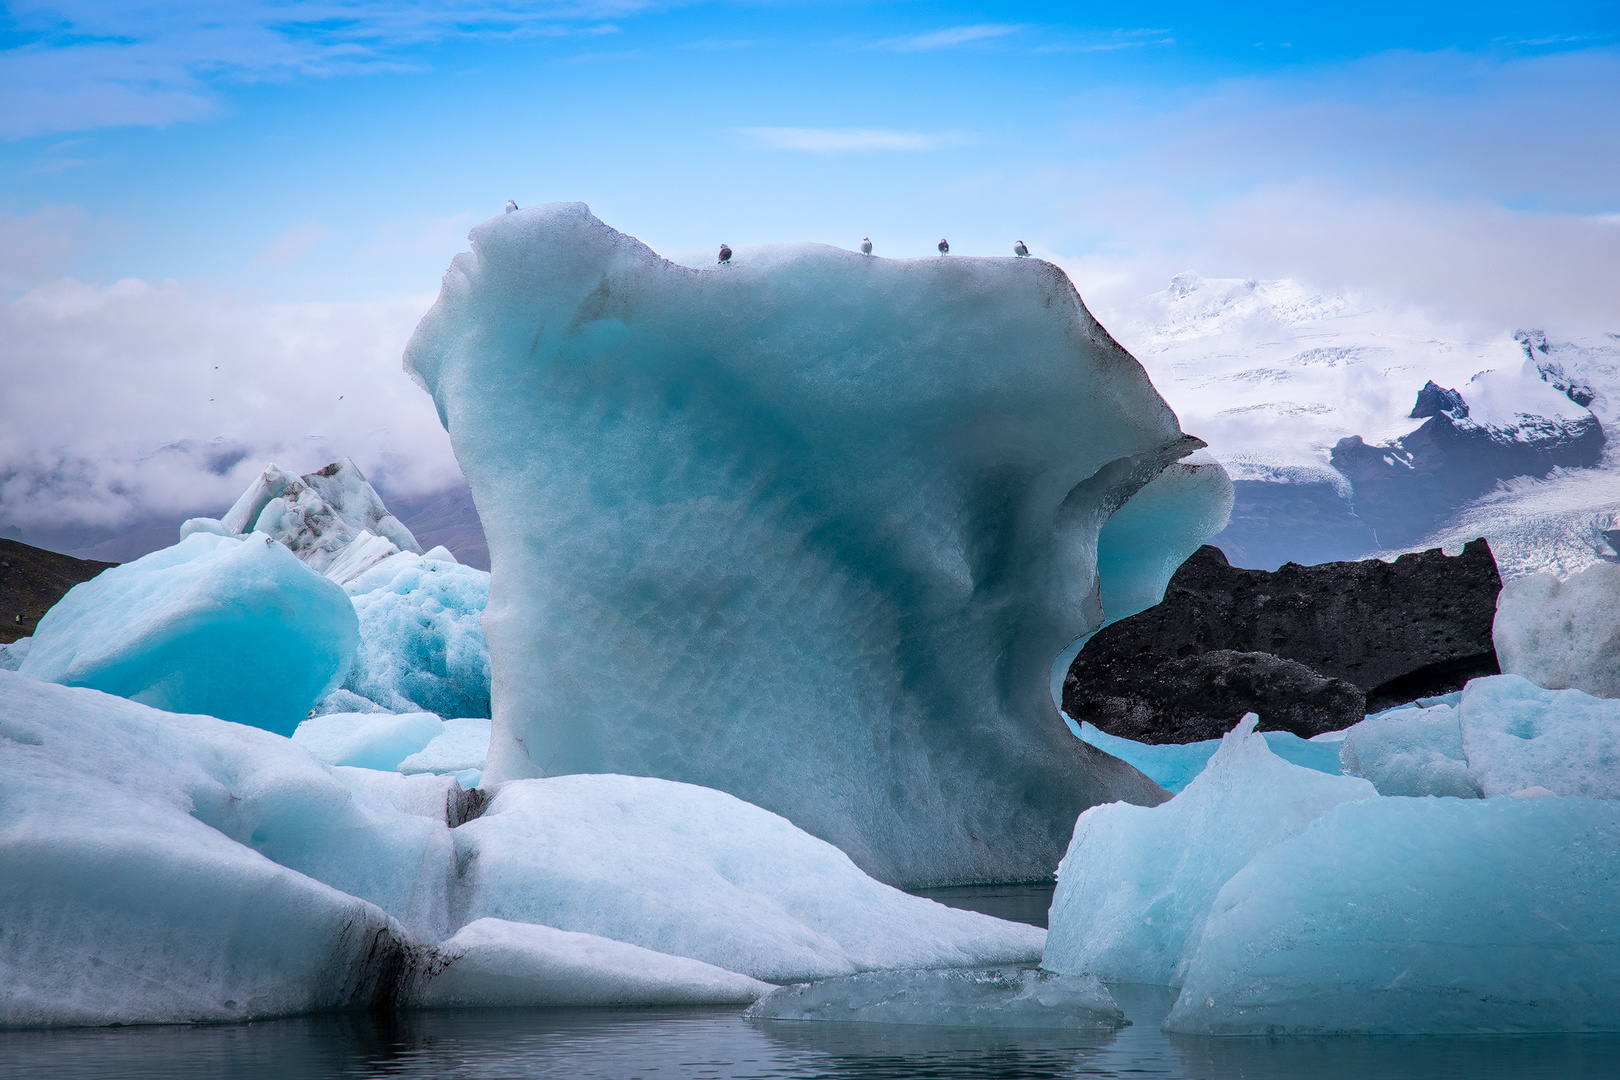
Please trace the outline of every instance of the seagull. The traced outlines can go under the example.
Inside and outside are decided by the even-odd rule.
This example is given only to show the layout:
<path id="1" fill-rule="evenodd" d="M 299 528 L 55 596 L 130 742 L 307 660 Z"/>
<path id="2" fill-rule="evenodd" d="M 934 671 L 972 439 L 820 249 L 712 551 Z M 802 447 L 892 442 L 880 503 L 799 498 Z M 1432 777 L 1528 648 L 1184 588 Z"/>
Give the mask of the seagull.
<path id="1" fill-rule="evenodd" d="M 1028 248 L 1022 240 L 1017 240 L 1014 245 L 1013 250 L 1016 257 L 1027 257 L 1029 254 Z"/>
<path id="2" fill-rule="evenodd" d="M 718 260 L 720 265 L 724 265 L 728 264 L 732 256 L 732 250 L 727 244 L 722 243 L 720 247 Z"/>
<path id="3" fill-rule="evenodd" d="M 516 204 L 514 200 L 509 199 L 506 203 L 505 208 L 505 212 L 509 214 L 519 209 L 518 205 Z"/>
<path id="4" fill-rule="evenodd" d="M 942 238 L 937 245 L 939 253 L 943 256 L 948 254 L 950 250 L 948 240 Z"/>
<path id="5" fill-rule="evenodd" d="M 860 249 L 863 254 L 868 255 L 872 254 L 873 246 L 869 238 L 864 237 L 860 245 Z"/>

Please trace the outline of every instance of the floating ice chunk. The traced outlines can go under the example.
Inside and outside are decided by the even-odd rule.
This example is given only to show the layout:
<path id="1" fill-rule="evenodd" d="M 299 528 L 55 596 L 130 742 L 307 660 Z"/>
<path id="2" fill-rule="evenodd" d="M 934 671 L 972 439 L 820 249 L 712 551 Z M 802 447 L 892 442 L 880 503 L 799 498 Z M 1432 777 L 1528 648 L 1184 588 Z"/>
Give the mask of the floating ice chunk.
<path id="1" fill-rule="evenodd" d="M 390 712 L 377 703 L 343 688 L 338 688 L 330 692 L 318 700 L 312 710 L 312 716 L 322 716 L 337 713 L 354 713 L 373 714 Z"/>
<path id="2" fill-rule="evenodd" d="M 1127 762 L 1171 793 L 1180 792 L 1202 770 L 1223 741 L 1214 739 L 1184 744 L 1148 744 L 1109 734 L 1084 721 L 1077 726 L 1080 739 Z M 1327 774 L 1338 774 L 1341 770 L 1337 740 L 1331 740 L 1331 745 L 1303 739 L 1290 732 L 1260 732 L 1274 754 L 1286 761 Z"/>
<path id="3" fill-rule="evenodd" d="M 1466 687 L 1459 707 L 1462 742 L 1470 778 L 1485 796 L 1505 795 L 1536 785 L 1566 796 L 1578 795 L 1604 799 L 1620 799 L 1620 701 L 1593 697 L 1578 690 L 1543 690 L 1520 676 L 1504 675 L 1473 680 Z"/>
<path id="4" fill-rule="evenodd" d="M 272 463 L 247 489 L 220 520 L 227 535 L 243 535 L 251 532 L 267 505 L 282 494 L 288 486 L 297 482 L 298 478 L 285 472 Z"/>
<path id="5" fill-rule="evenodd" d="M 1093 808 L 1080 815 L 1069 850 L 1060 866 L 1042 967 L 1062 973 L 1093 974 L 1105 980 L 1179 985 L 1186 946 L 1196 942 L 1212 900 L 1228 879 L 1261 850 L 1300 832 L 1309 822 L 1340 803 L 1374 797 L 1375 789 L 1366 780 L 1325 774 L 1280 760 L 1254 730 L 1257 718 L 1251 713 L 1226 737 L 1203 770 L 1173 800 L 1152 809 L 1117 803 Z"/>
<path id="6" fill-rule="evenodd" d="M 290 735 L 316 700 L 343 680 L 354 658 L 359 631 L 354 608 L 342 590 L 301 564 L 286 548 L 261 535 L 243 540 L 196 532 L 178 544 L 111 569 L 69 591 L 40 621 L 30 651 L 17 670 L 32 678 L 99 689 L 171 711 L 202 713 Z"/>
<path id="7" fill-rule="evenodd" d="M 1061 270 L 1036 258 L 883 260 L 812 244 L 740 250 L 730 266 L 703 271 L 674 265 L 594 218 L 582 204 L 554 204 L 500 216 L 477 227 L 407 349 L 407 367 L 433 394 L 479 505 L 498 579 L 484 624 L 499 677 L 489 768 L 492 781 L 566 772 L 653 775 L 722 789 L 789 818 L 885 880 L 911 884 L 1030 879 L 1050 873 L 1080 809 L 1116 798 L 1155 803 L 1165 794 L 1126 765 L 1067 736 L 1047 687 L 1053 657 L 1102 622 L 1096 540 L 1108 517 L 1200 442 L 1184 434 L 1138 364 L 1092 319 Z M 1153 505 L 1142 549 L 1107 573 L 1161 575 L 1171 556 L 1217 522 L 1230 490 L 1212 465 Z M 1128 597 L 1146 593 L 1122 580 L 1100 586 Z"/>
<path id="8" fill-rule="evenodd" d="M 1221 889 L 1187 968 L 1181 993 L 1164 1026 L 1171 1031 L 1205 1034 L 1405 1034 L 1620 1030 L 1620 827 L 1620 803 L 1574 798 L 1468 800 L 1379 798 L 1338 806 L 1291 839 L 1262 851 Z"/>
<path id="9" fill-rule="evenodd" d="M 406 983 L 419 949 L 400 925 L 377 907 L 307 875 L 345 861 L 319 855 L 345 846 L 349 882 L 386 861 L 420 875 L 424 853 L 403 851 L 401 814 L 381 824 L 382 807 L 362 812 L 329 771 L 282 737 L 206 717 L 174 715 L 88 689 L 55 686 L 0 671 L 0 942 L 0 1025 L 235 1020 L 329 1008 L 392 1006 Z M 297 848 L 305 856 L 301 872 L 271 860 Z M 445 844 L 443 877 L 448 879 L 448 829 Z"/>
<path id="10" fill-rule="evenodd" d="M 398 762 L 397 771 L 408 774 L 427 772 L 458 775 L 475 770 L 481 773 L 484 767 L 491 729 L 491 720 L 479 718 L 456 718 L 445 721 L 442 732 L 423 748 Z"/>
<path id="11" fill-rule="evenodd" d="M 1004 967 L 988 969 L 947 969 L 868 972 L 815 982 L 779 987 L 756 1002 L 745 1015 L 757 1019 L 826 1021 L 964 1027 L 1072 1029 L 1083 1028 L 1114 1030 L 1128 1023 L 1107 989 L 1090 975 L 1061 975 L 1035 968 Z"/>
<path id="12" fill-rule="evenodd" d="M 397 715 L 388 713 L 333 713 L 305 719 L 290 738 L 327 764 L 393 771 L 404 760 L 418 753 L 444 733 L 445 724 L 436 714 L 415 712 Z M 411 772 L 437 771 L 417 769 Z"/>
<path id="13" fill-rule="evenodd" d="M 490 712 L 491 663 L 480 620 L 489 595 L 489 573 L 430 555 L 398 553 L 348 579 L 344 587 L 351 597 L 359 623 L 359 645 L 346 688 L 395 712 L 426 710 L 444 717 L 487 717 Z"/>
<path id="14" fill-rule="evenodd" d="M 1620 698 L 1620 581 L 1620 564 L 1599 562 L 1560 581 L 1554 574 L 1534 574 L 1506 581 L 1499 597 L 1492 635 L 1503 673 L 1518 674 L 1547 689 L 1574 688 L 1602 698 Z"/>
<path id="15" fill-rule="evenodd" d="M 203 517 L 190 518 L 181 524 L 179 539 L 183 540 L 194 533 L 199 532 L 224 536 L 235 536 L 239 535 L 228 529 L 221 520 Z"/>
<path id="16" fill-rule="evenodd" d="M 1372 716 L 1349 729 L 1340 745 L 1340 756 L 1346 773 L 1369 779 L 1383 796 L 1450 796 L 1462 798 L 1479 798 L 1481 793 L 1469 773 L 1458 709 L 1447 704 L 1426 708 L 1411 707 L 1389 710 Z"/>
<path id="17" fill-rule="evenodd" d="M 510 782 L 499 787 L 484 814 L 454 830 L 465 921 L 488 916 L 597 934 L 779 983 L 888 967 L 933 967 L 1035 962 L 1045 936 L 1040 929 L 951 908 L 889 888 L 861 872 L 844 853 L 796 828 L 786 820 L 721 792 L 663 780 L 609 775 L 578 775 Z"/>
<path id="18" fill-rule="evenodd" d="M 746 1004 L 772 989 L 766 983 L 691 959 L 669 955 L 595 935 L 558 930 L 551 927 L 486 918 L 473 921 L 438 947 L 437 969 L 414 998 L 425 1007 L 466 1006 L 557 1006 Z"/>

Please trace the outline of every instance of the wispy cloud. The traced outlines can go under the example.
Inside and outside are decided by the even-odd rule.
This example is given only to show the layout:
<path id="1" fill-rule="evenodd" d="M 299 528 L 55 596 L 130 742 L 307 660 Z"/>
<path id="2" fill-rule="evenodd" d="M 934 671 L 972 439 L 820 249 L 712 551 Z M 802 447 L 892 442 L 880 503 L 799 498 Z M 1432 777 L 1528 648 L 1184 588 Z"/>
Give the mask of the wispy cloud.
<path id="1" fill-rule="evenodd" d="M 1012 35 L 1024 29 L 1023 24 L 974 24 L 943 29 L 918 35 L 890 38 L 879 42 L 873 47 L 905 52 L 939 50 Z"/>
<path id="2" fill-rule="evenodd" d="M 255 0 L 226 4 L 197 0 L 105 4 L 96 0 L 58 0 L 54 3 L 12 7 L 9 37 L 24 44 L 0 50 L 0 139 L 124 125 L 162 126 L 216 116 L 219 84 L 406 70 L 413 67 L 400 53 L 411 46 L 458 37 L 528 37 L 610 33 L 616 28 L 602 21 L 650 8 L 654 0 L 558 0 L 529 3 L 506 0 Z"/>
<path id="3" fill-rule="evenodd" d="M 779 127 L 753 127 L 740 129 L 739 133 L 759 145 L 772 149 L 799 151 L 826 155 L 868 152 L 909 152 L 928 151 L 966 145 L 976 141 L 972 135 L 958 132 L 938 133 L 923 133 L 876 129 Z"/>

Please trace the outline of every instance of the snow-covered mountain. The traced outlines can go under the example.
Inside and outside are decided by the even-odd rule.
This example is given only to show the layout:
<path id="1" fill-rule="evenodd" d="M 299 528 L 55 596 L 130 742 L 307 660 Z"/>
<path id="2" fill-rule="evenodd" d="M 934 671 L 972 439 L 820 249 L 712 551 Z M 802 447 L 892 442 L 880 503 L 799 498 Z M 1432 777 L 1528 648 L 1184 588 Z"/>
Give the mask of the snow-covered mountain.
<path id="1" fill-rule="evenodd" d="M 1620 456 L 1604 437 L 1620 418 L 1620 333 L 1566 341 L 1537 329 L 1486 339 L 1357 293 L 1324 291 L 1293 280 L 1207 279 L 1183 272 L 1161 291 L 1104 318 L 1117 338 L 1139 358 L 1188 431 L 1203 437 L 1232 475 L 1239 493 L 1231 524 L 1217 541 L 1236 563 L 1271 568 L 1285 561 L 1316 562 L 1458 542 L 1483 534 L 1491 537 L 1508 573 L 1548 568 L 1567 572 L 1599 559 L 1620 557 L 1620 494 Z"/>

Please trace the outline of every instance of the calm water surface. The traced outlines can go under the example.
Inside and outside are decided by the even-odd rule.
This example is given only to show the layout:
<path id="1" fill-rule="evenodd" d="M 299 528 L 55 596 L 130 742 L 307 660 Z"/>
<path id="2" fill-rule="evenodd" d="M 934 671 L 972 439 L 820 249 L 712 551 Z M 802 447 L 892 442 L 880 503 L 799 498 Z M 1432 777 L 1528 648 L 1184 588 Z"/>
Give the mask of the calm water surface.
<path id="1" fill-rule="evenodd" d="M 1174 1000 L 1174 990 L 1117 984 L 1110 989 L 1134 1025 L 1107 1035 L 1024 1032 L 988 1033 L 946 1029 L 745 1020 L 733 1009 L 546 1009 L 421 1012 L 396 1017 L 322 1016 L 241 1025 L 149 1027 L 0 1032 L 0 1078 L 139 1080 L 387 1078 L 568 1078 L 572 1080 L 660 1080 L 664 1078 L 849 1078 L 853 1080 L 997 1080 L 1011 1078 L 1129 1077 L 1186 1080 L 1578 1080 L 1620 1077 L 1620 1036 L 1468 1037 L 1293 1039 L 1207 1039 L 1164 1035 L 1157 1027 Z M 936 900 L 1008 916 L 1020 910 L 1044 926 L 1050 885 L 932 891 Z"/>

